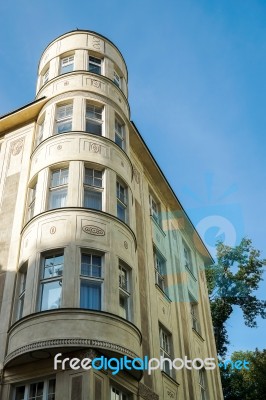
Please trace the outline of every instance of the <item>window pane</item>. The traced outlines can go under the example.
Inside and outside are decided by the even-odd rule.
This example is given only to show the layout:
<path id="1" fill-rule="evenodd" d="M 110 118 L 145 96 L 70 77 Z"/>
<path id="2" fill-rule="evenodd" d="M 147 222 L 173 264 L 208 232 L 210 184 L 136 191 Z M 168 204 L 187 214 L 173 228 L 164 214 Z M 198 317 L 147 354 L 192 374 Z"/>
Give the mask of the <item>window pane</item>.
<path id="1" fill-rule="evenodd" d="M 84 192 L 84 207 L 100 210 L 102 210 L 102 192 L 88 189 L 85 189 Z"/>
<path id="2" fill-rule="evenodd" d="M 72 121 L 67 121 L 63 122 L 58 122 L 56 126 L 56 132 L 59 134 L 71 131 L 72 129 Z"/>
<path id="3" fill-rule="evenodd" d="M 15 400 L 24 400 L 25 386 L 21 386 L 16 388 L 15 396 Z"/>
<path id="4" fill-rule="evenodd" d="M 97 278 L 101 278 L 101 256 L 99 256 L 88 254 L 82 254 L 81 263 L 81 275 L 93 277 Z"/>
<path id="5" fill-rule="evenodd" d="M 98 122 L 86 119 L 86 132 L 87 132 L 101 136 L 102 134 L 102 124 Z"/>
<path id="6" fill-rule="evenodd" d="M 123 221 L 125 222 L 126 218 L 126 208 L 119 202 L 117 202 L 117 217 Z"/>
<path id="7" fill-rule="evenodd" d="M 95 284 L 90 281 L 85 280 L 81 280 L 80 299 L 80 307 L 82 308 L 100 310 L 101 308 L 101 285 L 99 284 Z"/>
<path id="8" fill-rule="evenodd" d="M 44 269 L 43 278 L 49 278 L 59 276 L 61 276 L 63 272 L 64 255 L 57 255 L 57 256 L 49 257 L 45 258 L 44 265 Z"/>
<path id="9" fill-rule="evenodd" d="M 85 178 L 84 183 L 89 185 L 98 187 L 102 187 L 102 172 L 100 171 L 95 170 L 87 168 L 85 168 Z"/>
<path id="10" fill-rule="evenodd" d="M 46 310 L 59 308 L 61 303 L 61 293 L 62 285 L 61 281 L 57 280 L 58 281 L 54 281 L 42 284 L 41 306 L 41 311 Z"/>
<path id="11" fill-rule="evenodd" d="M 67 193 L 67 189 L 58 189 L 50 192 L 50 198 L 49 205 L 49 209 L 59 208 L 67 206 L 66 205 Z"/>
<path id="12" fill-rule="evenodd" d="M 67 169 L 63 169 L 57 170 L 52 172 L 51 187 L 54 187 L 66 184 L 68 183 L 68 169 L 66 168 Z"/>
<path id="13" fill-rule="evenodd" d="M 116 133 L 115 136 L 115 143 L 120 147 L 123 149 L 124 147 L 124 142 L 122 138 Z"/>

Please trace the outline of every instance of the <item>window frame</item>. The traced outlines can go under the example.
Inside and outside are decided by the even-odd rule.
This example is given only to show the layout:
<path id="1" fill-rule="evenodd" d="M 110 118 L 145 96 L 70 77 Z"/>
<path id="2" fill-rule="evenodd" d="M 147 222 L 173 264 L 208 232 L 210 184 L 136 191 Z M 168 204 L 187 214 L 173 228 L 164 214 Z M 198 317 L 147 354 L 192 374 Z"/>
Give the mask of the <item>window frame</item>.
<path id="1" fill-rule="evenodd" d="M 155 273 L 155 282 L 164 293 L 166 289 L 166 281 L 165 276 L 167 275 L 166 272 L 166 260 L 163 256 L 155 246 L 153 246 L 153 257 Z M 162 263 L 162 265 L 160 267 L 159 264 L 157 263 Z M 163 271 L 163 275 L 162 273 Z"/>
<path id="2" fill-rule="evenodd" d="M 128 392 L 113 384 L 111 384 L 111 400 L 130 400 L 132 399 L 132 395 L 128 393 Z M 117 392 L 113 395 L 112 392 L 115 391 Z"/>
<path id="3" fill-rule="evenodd" d="M 125 124 L 121 118 L 116 115 L 115 118 L 115 143 L 123 150 L 127 149 L 126 148 L 126 137 Z M 117 125 L 120 125 L 121 129 L 121 134 L 117 128 Z M 121 145 L 119 144 L 120 142 L 121 140 Z"/>
<path id="4" fill-rule="evenodd" d="M 44 71 L 41 76 L 41 86 L 44 86 L 49 80 L 49 73 L 50 71 L 49 64 L 46 69 Z"/>
<path id="5" fill-rule="evenodd" d="M 194 265 L 192 256 L 192 252 L 190 248 L 184 240 L 184 239 L 182 240 L 183 250 L 184 264 L 186 269 L 194 276 Z"/>
<path id="6" fill-rule="evenodd" d="M 93 167 L 85 165 L 84 168 L 83 190 L 83 207 L 85 208 L 89 208 L 98 210 L 103 211 L 104 209 L 103 205 L 104 201 L 104 193 L 105 175 L 105 171 L 103 170 L 97 169 Z M 101 206 L 100 208 L 86 207 L 85 202 L 85 194 L 86 190 L 89 191 L 97 193 L 101 193 Z M 86 170 L 88 170 L 92 171 L 92 184 L 87 183 L 86 180 Z M 94 179 L 97 179 L 102 181 L 101 186 L 94 184 Z M 95 177 L 95 171 L 100 172 L 101 174 L 101 178 L 97 177 Z"/>
<path id="7" fill-rule="evenodd" d="M 103 75 L 103 59 L 99 57 L 93 55 L 89 53 L 88 54 L 87 68 L 88 72 L 94 73 L 98 75 Z M 100 72 L 96 72 L 90 69 L 90 65 L 94 65 L 99 68 Z M 100 60 L 100 64 L 95 61 L 90 61 L 90 59 Z"/>
<path id="8" fill-rule="evenodd" d="M 48 210 L 51 210 L 59 208 L 63 208 L 67 206 L 68 192 L 69 174 L 69 167 L 67 166 L 68 167 L 63 167 L 56 169 L 54 169 L 50 170 L 50 179 L 48 205 Z M 53 197 L 53 193 L 58 193 L 64 191 L 65 191 L 65 194 L 64 205 L 59 207 L 55 207 L 51 204 L 53 200 L 52 197 Z M 67 169 L 67 182 L 63 183 L 53 186 L 53 174 L 54 174 L 59 171 L 59 181 L 60 183 L 61 175 L 62 171 L 66 171 Z"/>
<path id="9" fill-rule="evenodd" d="M 198 370 L 199 376 L 200 395 L 200 400 L 208 400 L 208 388 L 206 372 L 205 368 L 203 367 Z"/>
<path id="10" fill-rule="evenodd" d="M 161 227 L 161 222 L 160 211 L 161 209 L 159 201 L 156 199 L 154 195 L 150 192 L 149 195 L 149 205 L 150 215 L 155 222 Z"/>
<path id="11" fill-rule="evenodd" d="M 121 90 L 122 86 L 122 78 L 119 73 L 118 73 L 116 69 L 114 69 L 113 80 L 114 84 Z"/>
<path id="12" fill-rule="evenodd" d="M 64 249 L 55 249 L 41 254 L 40 265 L 39 291 L 38 310 L 41 311 L 48 311 L 54 309 L 60 309 L 62 304 L 62 298 L 63 278 L 64 266 L 65 258 Z M 43 308 L 44 292 L 44 286 L 48 284 L 58 282 L 60 287 L 60 294 L 59 303 L 58 307 L 47 308 Z M 46 259 L 54 259 L 57 257 L 62 257 L 62 264 L 52 264 L 53 269 L 55 265 L 62 265 L 61 273 L 57 273 L 56 275 L 52 276 L 45 277 L 46 269 Z"/>
<path id="13" fill-rule="evenodd" d="M 128 187 L 121 179 L 117 177 L 116 184 L 116 203 L 117 205 L 116 210 L 116 214 L 118 218 L 122 221 L 126 223 L 128 223 Z M 123 208 L 124 218 L 120 218 L 119 215 L 118 209 L 120 206 L 122 210 Z M 123 188 L 124 192 L 123 196 L 121 192 L 121 188 Z M 123 198 L 123 200 L 122 201 L 122 196 Z"/>
<path id="14" fill-rule="evenodd" d="M 192 329 L 196 331 L 197 333 L 201 335 L 201 327 L 199 315 L 199 304 L 191 294 L 189 292 L 189 302 L 191 321 Z"/>
<path id="15" fill-rule="evenodd" d="M 71 102 L 60 103 L 56 105 L 55 114 L 55 119 L 54 130 L 53 135 L 58 135 L 63 134 L 68 132 L 72 132 L 73 122 L 73 101 L 69 101 Z M 66 115 L 60 116 L 60 111 L 61 112 Z M 65 128 L 64 129 L 64 125 L 69 125 L 69 127 Z M 61 131 L 59 130 L 62 125 L 63 129 Z M 61 110 L 66 109 L 63 111 Z"/>
<path id="16" fill-rule="evenodd" d="M 28 268 L 28 263 L 26 262 L 19 268 L 18 273 L 18 292 L 17 290 L 18 295 L 17 300 L 18 298 L 17 305 L 16 316 L 16 320 L 18 320 L 22 318 L 24 309 L 25 299 L 26 287 Z"/>
<path id="17" fill-rule="evenodd" d="M 80 275 L 79 279 L 80 283 L 79 286 L 80 290 L 79 301 L 79 307 L 83 309 L 93 310 L 98 311 L 102 311 L 103 309 L 103 296 L 104 274 L 104 254 L 90 249 L 86 249 L 82 248 L 80 250 Z M 82 307 L 81 304 L 82 303 L 81 298 L 81 293 L 82 281 L 84 282 L 88 282 L 88 287 L 90 286 L 89 285 L 96 286 L 100 288 L 100 307 L 98 308 Z M 100 257 L 101 261 L 101 266 L 100 264 L 101 272 L 100 276 L 91 276 L 83 274 L 82 273 L 82 256 L 84 255 L 91 256 L 91 260 L 93 256 Z M 91 264 L 91 271 L 93 267 L 93 264 Z"/>
<path id="18" fill-rule="evenodd" d="M 50 400 L 55 400 L 56 390 L 56 378 L 52 376 L 41 380 L 34 380 L 26 383 L 22 382 L 18 384 L 15 385 L 13 389 L 13 394 L 12 398 L 13 400 L 17 400 L 17 397 L 16 392 L 18 388 L 23 387 L 24 387 L 24 395 L 23 399 L 25 400 L 29 400 L 30 390 L 31 385 L 42 383 L 43 383 L 43 388 L 42 399 L 38 399 L 41 400 L 47 400 L 49 395 L 54 395 L 54 398 Z M 54 381 L 54 391 L 53 393 L 49 393 L 49 385 L 50 381 Z M 31 396 L 31 399 L 36 400 L 36 394 L 33 399 Z"/>
<path id="19" fill-rule="evenodd" d="M 72 54 L 66 55 L 62 55 L 60 56 L 59 69 L 59 75 L 65 74 L 66 73 L 70 73 L 74 71 L 75 63 L 75 55 L 73 52 Z M 72 68 L 67 70 L 68 71 L 63 71 L 63 68 L 65 68 L 72 65 Z M 63 65 L 64 60 L 68 60 L 68 62 Z"/>
<path id="20" fill-rule="evenodd" d="M 132 306 L 131 303 L 131 274 L 132 272 L 130 268 L 121 260 L 120 259 L 118 263 L 119 273 L 119 280 L 118 284 L 119 294 L 119 306 L 120 316 L 125 319 L 131 321 L 132 316 L 131 315 Z M 125 301 L 125 307 L 121 307 L 121 300 Z M 123 278 L 123 274 L 126 278 L 125 281 L 127 283 L 123 284 L 122 282 Z M 122 314 L 122 310 L 124 310 L 123 316 Z M 124 270 L 124 274 L 123 273 Z"/>
<path id="21" fill-rule="evenodd" d="M 99 137 L 104 136 L 104 118 L 105 108 L 103 104 L 98 104 L 87 101 L 86 100 L 85 115 L 85 132 Z M 87 127 L 89 123 L 93 126 L 96 127 L 94 132 L 94 128 L 92 128 L 90 131 Z M 95 116 L 90 116 L 88 115 L 89 111 L 88 112 L 89 107 L 91 109 L 90 112 Z M 99 128 L 100 133 L 96 133 L 96 130 Z M 100 115 L 100 118 L 97 117 L 97 115 Z"/>
<path id="22" fill-rule="evenodd" d="M 164 358 L 167 358 L 171 360 L 173 359 L 173 351 L 172 334 L 161 324 L 159 324 L 159 331 L 160 351 L 160 356 Z M 162 371 L 164 372 L 171 377 L 173 377 L 173 370 L 171 370 L 171 369 L 166 367 L 166 365 L 169 367 L 169 363 L 165 363 L 164 362 Z M 165 346 L 165 341 L 167 344 L 167 349 Z"/>
<path id="23" fill-rule="evenodd" d="M 37 181 L 36 181 L 33 186 L 28 188 L 28 199 L 27 204 L 28 202 L 27 209 L 27 216 L 26 220 L 27 222 L 35 216 L 35 211 L 36 195 L 37 185 Z"/>

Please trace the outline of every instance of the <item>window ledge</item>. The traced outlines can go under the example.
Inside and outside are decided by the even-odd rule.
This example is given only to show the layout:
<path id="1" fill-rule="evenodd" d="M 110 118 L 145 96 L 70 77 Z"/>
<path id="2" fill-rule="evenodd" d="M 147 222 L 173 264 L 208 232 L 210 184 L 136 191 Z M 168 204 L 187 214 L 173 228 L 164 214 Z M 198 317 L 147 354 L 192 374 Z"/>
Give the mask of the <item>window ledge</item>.
<path id="1" fill-rule="evenodd" d="M 199 337 L 202 342 L 205 342 L 205 340 L 198 331 L 193 328 L 192 327 L 192 331 Z"/>
<path id="2" fill-rule="evenodd" d="M 166 292 L 163 291 L 160 286 L 156 283 L 155 284 L 156 288 L 160 291 L 161 295 L 162 293 L 163 295 L 168 302 L 171 303 L 172 301 L 168 295 L 167 296 Z"/>

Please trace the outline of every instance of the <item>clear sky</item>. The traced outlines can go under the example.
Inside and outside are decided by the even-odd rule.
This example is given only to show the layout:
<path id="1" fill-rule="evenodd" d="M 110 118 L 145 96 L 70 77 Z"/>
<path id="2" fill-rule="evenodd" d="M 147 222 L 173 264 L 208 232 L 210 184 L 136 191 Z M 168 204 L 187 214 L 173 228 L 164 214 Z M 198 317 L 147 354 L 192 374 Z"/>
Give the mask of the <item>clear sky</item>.
<path id="1" fill-rule="evenodd" d="M 147 0 L 102 0 L 98 2 L 87 1 L 49 0 L 42 2 L 34 0 L 9 0 L 0 4 L 0 115 L 34 100 L 37 66 L 41 53 L 49 42 L 61 34 L 77 28 L 97 31 L 114 42 L 122 52 L 127 63 L 129 72 L 129 99 L 131 107 L 131 116 L 178 197 L 208 246 L 212 246 L 216 237 L 223 237 L 232 243 L 245 235 L 251 238 L 255 246 L 261 250 L 266 258 L 265 234 L 266 218 L 266 178 L 265 157 L 266 137 L 265 133 L 266 119 L 266 2 L 262 0 L 167 0 L 163 1 Z M 241 349 L 265 348 L 266 321 L 258 320 L 259 329 L 245 328 L 240 312 L 235 311 L 228 324 L 231 343 L 229 352 Z M 265 297 L 266 287 L 263 281 L 259 293 L 260 298 Z"/>

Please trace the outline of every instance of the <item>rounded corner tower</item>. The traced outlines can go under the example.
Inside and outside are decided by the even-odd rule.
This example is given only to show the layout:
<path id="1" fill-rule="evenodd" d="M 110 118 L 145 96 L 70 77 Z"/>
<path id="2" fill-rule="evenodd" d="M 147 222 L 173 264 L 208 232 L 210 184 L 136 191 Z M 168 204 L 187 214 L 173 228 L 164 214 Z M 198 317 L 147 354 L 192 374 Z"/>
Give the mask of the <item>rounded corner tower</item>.
<path id="1" fill-rule="evenodd" d="M 49 44 L 40 58 L 35 101 L 0 118 L 0 220 L 0 373 L 1 377 L 0 398 L 5 400 L 115 400 L 222 399 L 218 374 L 202 375 L 198 385 L 198 371 L 172 370 L 166 364 L 149 374 L 141 363 L 151 357 L 199 356 L 203 359 L 216 353 L 211 324 L 206 282 L 200 275 L 203 265 L 210 262 L 210 256 L 189 222 L 173 192 L 130 118 L 127 66 L 119 50 L 110 40 L 92 31 L 76 30 L 62 35 Z M 175 300 L 193 297 L 193 319 L 189 302 Z M 92 368 L 88 367 L 87 358 L 99 360 Z M 133 368 L 126 368 L 124 363 L 137 358 Z M 111 358 L 116 365 L 104 366 Z M 182 227 L 176 211 L 182 214 Z M 119 374 L 116 367 L 120 359 Z"/>

